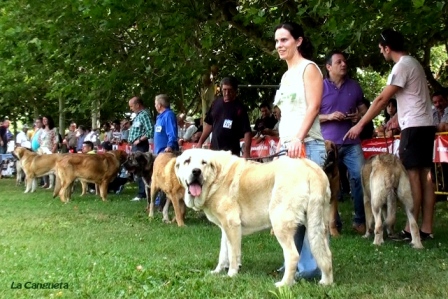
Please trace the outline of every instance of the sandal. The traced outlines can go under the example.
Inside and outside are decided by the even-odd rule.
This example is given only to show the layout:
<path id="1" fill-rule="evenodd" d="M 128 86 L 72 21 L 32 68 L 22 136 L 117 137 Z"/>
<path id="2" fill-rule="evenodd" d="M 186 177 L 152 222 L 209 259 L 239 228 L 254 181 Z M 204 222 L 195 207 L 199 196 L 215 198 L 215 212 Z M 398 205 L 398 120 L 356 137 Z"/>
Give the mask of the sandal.
<path id="1" fill-rule="evenodd" d="M 390 236 L 393 240 L 398 241 L 410 241 L 412 240 L 412 236 L 411 233 L 404 230 L 402 230 L 402 231 L 395 235 L 392 235 Z"/>
<path id="2" fill-rule="evenodd" d="M 420 230 L 420 239 L 423 241 L 431 239 L 435 239 L 434 238 L 432 233 L 426 233 Z"/>

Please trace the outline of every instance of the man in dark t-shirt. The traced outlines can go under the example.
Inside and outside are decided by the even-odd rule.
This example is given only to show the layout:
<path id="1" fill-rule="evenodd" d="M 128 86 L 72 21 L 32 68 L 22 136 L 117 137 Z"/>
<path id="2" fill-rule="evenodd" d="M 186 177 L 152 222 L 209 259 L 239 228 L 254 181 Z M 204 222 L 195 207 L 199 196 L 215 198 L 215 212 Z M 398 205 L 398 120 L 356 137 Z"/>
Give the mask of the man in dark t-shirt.
<path id="1" fill-rule="evenodd" d="M 235 155 L 240 156 L 240 139 L 244 137 L 244 142 L 243 157 L 247 158 L 250 157 L 251 133 L 250 123 L 246 108 L 241 102 L 236 99 L 238 85 L 236 79 L 232 77 L 227 77 L 221 80 L 220 86 L 223 96 L 216 99 L 212 104 L 205 118 L 203 132 L 199 140 L 198 145 L 200 147 L 212 132 L 211 149 L 218 150 L 230 150 Z"/>

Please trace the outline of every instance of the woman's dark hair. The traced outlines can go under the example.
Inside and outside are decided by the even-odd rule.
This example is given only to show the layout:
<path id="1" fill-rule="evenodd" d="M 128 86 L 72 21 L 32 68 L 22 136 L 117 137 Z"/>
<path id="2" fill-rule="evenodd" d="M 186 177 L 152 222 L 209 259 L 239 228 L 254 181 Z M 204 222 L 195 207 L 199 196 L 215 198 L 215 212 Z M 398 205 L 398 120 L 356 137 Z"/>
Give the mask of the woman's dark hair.
<path id="1" fill-rule="evenodd" d="M 405 42 L 404 36 L 400 33 L 392 29 L 388 28 L 389 29 L 386 29 L 381 32 L 379 40 L 379 44 L 383 47 L 388 47 L 393 51 L 399 52 L 403 52 L 406 51 Z"/>
<path id="2" fill-rule="evenodd" d="M 51 116 L 47 115 L 48 116 L 43 116 L 43 118 L 47 118 L 48 127 L 50 130 L 54 128 L 55 126 L 55 124 L 53 118 Z"/>
<path id="3" fill-rule="evenodd" d="M 389 106 L 389 104 L 392 104 L 397 110 L 397 102 L 395 98 L 391 98 L 388 103 L 386 107 L 384 110 L 385 122 L 386 123 L 390 120 L 391 116 L 387 111 L 387 106 Z"/>
<path id="4" fill-rule="evenodd" d="M 303 39 L 301 45 L 297 48 L 299 52 L 304 58 L 308 59 L 312 59 L 314 50 L 310 40 L 306 37 L 305 37 L 303 29 L 300 25 L 294 22 L 285 22 L 276 26 L 274 32 L 282 28 L 288 30 L 295 40 L 297 40 L 300 36 Z"/>

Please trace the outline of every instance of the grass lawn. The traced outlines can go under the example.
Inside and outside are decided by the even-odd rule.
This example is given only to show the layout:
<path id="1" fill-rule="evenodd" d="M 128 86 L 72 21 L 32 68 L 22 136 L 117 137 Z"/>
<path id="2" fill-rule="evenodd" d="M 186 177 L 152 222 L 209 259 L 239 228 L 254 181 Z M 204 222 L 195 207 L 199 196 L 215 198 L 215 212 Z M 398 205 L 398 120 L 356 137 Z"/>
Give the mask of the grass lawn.
<path id="1" fill-rule="evenodd" d="M 244 237 L 243 242 L 243 266 L 239 276 L 230 279 L 224 275 L 215 276 L 208 273 L 217 265 L 221 231 L 199 214 L 189 209 L 185 228 L 179 228 L 174 224 L 169 225 L 162 223 L 160 212 L 153 221 L 148 220 L 144 211 L 146 202 L 129 202 L 136 192 L 135 186 L 129 185 L 122 195 L 109 194 L 107 202 L 102 202 L 98 197 L 91 195 L 80 197 L 78 189 L 69 204 L 63 204 L 57 199 L 51 199 L 52 191 L 39 189 L 35 194 L 23 194 L 24 186 L 16 187 L 14 179 L 0 179 L 0 298 L 382 298 L 448 298 L 448 202 L 436 203 L 435 239 L 423 243 L 425 250 L 413 250 L 407 243 L 387 240 L 382 247 L 374 247 L 372 239 L 365 240 L 351 231 L 351 202 L 347 200 L 341 204 L 344 227 L 342 236 L 331 240 L 335 285 L 324 288 L 315 282 L 301 281 L 289 289 L 276 290 L 273 283 L 281 279 L 273 271 L 282 264 L 282 251 L 275 239 L 267 231 Z M 34 283 L 61 283 L 62 289 L 25 289 L 26 282 L 29 288 Z M 403 211 L 399 210 L 397 229 L 404 225 Z"/>

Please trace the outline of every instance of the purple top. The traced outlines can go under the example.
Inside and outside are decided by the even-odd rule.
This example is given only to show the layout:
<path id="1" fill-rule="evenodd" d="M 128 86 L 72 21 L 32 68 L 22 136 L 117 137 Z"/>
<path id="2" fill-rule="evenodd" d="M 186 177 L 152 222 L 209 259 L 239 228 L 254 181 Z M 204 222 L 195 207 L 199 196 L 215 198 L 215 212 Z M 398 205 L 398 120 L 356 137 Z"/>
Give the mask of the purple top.
<path id="1" fill-rule="evenodd" d="M 343 113 L 354 113 L 357 107 L 363 104 L 363 92 L 359 84 L 354 80 L 350 79 L 346 79 L 339 89 L 328 78 L 324 80 L 324 85 L 323 96 L 320 110 L 320 114 L 330 114 L 336 111 Z M 347 133 L 352 126 L 351 120 L 345 120 L 343 121 L 327 121 L 321 123 L 321 131 L 324 139 L 332 141 L 337 145 L 360 144 L 360 139 L 358 138 L 353 140 L 349 139 L 343 140 L 344 135 Z"/>

